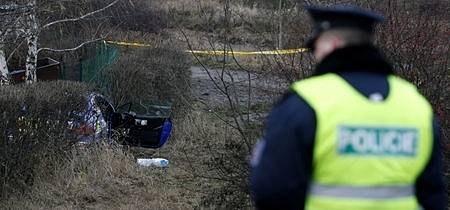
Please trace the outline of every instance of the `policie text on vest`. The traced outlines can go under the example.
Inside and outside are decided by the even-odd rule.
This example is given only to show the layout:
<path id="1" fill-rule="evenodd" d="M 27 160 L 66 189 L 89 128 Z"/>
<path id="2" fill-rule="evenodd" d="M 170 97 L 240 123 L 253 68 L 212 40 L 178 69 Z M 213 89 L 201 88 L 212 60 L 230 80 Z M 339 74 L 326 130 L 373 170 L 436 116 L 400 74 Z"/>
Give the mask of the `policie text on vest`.
<path id="1" fill-rule="evenodd" d="M 416 156 L 418 145 L 418 129 L 414 128 L 381 127 L 373 127 L 351 126 L 344 125 L 346 126 L 340 126 L 338 130 L 338 151 L 339 155 L 375 156 L 385 156 L 408 157 L 412 157 Z"/>

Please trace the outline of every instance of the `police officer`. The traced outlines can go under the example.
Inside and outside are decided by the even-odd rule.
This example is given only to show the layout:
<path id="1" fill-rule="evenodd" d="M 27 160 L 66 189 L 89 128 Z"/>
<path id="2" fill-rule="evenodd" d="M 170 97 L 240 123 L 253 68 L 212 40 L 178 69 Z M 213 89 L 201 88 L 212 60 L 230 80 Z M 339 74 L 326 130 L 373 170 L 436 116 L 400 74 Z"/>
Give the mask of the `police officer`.
<path id="1" fill-rule="evenodd" d="M 395 75 L 391 65 L 371 43 L 373 28 L 384 17 L 350 6 L 336 6 L 334 7 L 308 7 L 307 9 L 314 22 L 314 32 L 307 44 L 319 62 L 312 77 L 292 84 L 290 90 L 274 108 L 269 116 L 264 138 L 256 146 L 253 154 L 251 179 L 252 195 L 257 207 L 261 209 L 306 209 L 319 210 L 378 209 L 382 210 L 421 209 L 446 209 L 446 194 L 441 175 L 441 162 L 438 125 L 434 120 L 431 106 L 412 84 Z"/>

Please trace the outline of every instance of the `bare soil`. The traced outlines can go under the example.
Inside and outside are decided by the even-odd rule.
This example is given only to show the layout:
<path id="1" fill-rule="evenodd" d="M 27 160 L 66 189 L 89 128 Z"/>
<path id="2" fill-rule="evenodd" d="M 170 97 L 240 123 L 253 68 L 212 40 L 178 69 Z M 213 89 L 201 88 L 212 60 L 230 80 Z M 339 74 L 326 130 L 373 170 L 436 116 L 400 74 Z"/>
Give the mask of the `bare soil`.
<path id="1" fill-rule="evenodd" d="M 270 102 L 279 95 L 283 93 L 288 88 L 288 83 L 281 78 L 270 74 L 262 74 L 230 69 L 205 68 L 198 66 L 191 66 L 191 88 L 193 96 L 200 101 L 212 107 L 219 106 L 223 104 L 228 104 L 230 100 L 239 105 L 247 105 L 249 101 L 251 105 L 259 103 Z"/>

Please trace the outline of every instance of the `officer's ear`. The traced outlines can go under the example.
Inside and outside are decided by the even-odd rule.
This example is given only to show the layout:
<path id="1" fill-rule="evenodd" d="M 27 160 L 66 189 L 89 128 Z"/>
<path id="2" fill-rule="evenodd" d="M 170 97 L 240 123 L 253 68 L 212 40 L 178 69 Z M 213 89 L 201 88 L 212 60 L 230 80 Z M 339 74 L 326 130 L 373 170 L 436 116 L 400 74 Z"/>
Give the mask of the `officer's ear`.
<path id="1" fill-rule="evenodd" d="M 323 33 L 322 35 L 317 38 L 314 44 L 314 49 L 313 53 L 316 59 L 319 61 L 323 60 L 326 56 L 335 50 L 341 48 L 345 46 L 345 41 L 338 36 L 334 35 L 331 33 Z"/>

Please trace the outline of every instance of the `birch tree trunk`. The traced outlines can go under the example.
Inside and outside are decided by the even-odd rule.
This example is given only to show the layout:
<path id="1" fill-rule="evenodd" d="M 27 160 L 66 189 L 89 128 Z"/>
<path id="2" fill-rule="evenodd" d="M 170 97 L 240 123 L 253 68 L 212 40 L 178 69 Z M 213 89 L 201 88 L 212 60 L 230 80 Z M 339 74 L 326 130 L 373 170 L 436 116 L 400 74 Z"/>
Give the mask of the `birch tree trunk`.
<path id="1" fill-rule="evenodd" d="M 4 50 L 4 46 L 1 42 L 0 44 L 0 86 L 4 85 L 8 85 L 9 83 L 8 73 L 7 62 Z"/>
<path id="2" fill-rule="evenodd" d="M 26 32 L 26 38 L 28 46 L 28 50 L 26 62 L 26 70 L 25 75 L 26 79 L 26 83 L 29 84 L 37 81 L 37 63 L 38 53 L 43 50 L 46 50 L 58 52 L 74 51 L 89 43 L 100 40 L 101 39 L 96 39 L 84 42 L 78 46 L 73 48 L 67 49 L 60 49 L 44 48 L 38 49 L 38 40 L 40 31 L 45 29 L 53 25 L 74 22 L 79 21 L 94 15 L 103 11 L 116 4 L 121 0 L 116 0 L 112 2 L 104 7 L 99 9 L 80 16 L 76 18 L 72 18 L 59 20 L 54 21 L 40 26 L 37 19 L 36 14 L 37 7 L 36 0 L 31 0 L 28 6 L 31 10 L 28 16 Z"/>
<path id="3" fill-rule="evenodd" d="M 31 0 L 31 5 L 32 10 L 29 15 L 28 20 L 28 27 L 27 32 L 26 34 L 27 38 L 28 51 L 26 61 L 26 70 L 25 75 L 26 79 L 26 83 L 29 84 L 37 81 L 37 77 L 36 73 L 37 67 L 37 60 L 38 50 L 37 45 L 39 32 L 38 31 L 38 24 L 36 16 L 36 0 Z"/>

